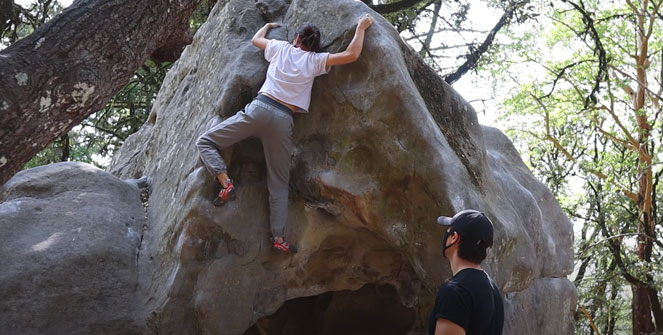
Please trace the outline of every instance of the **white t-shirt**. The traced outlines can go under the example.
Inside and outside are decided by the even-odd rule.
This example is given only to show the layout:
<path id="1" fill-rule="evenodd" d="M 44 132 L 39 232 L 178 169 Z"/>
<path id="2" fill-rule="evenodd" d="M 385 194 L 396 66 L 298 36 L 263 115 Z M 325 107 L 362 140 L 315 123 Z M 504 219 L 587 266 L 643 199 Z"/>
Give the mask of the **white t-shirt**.
<path id="1" fill-rule="evenodd" d="M 259 92 L 260 93 L 266 93 L 282 101 L 295 106 L 299 108 L 298 112 L 307 113 L 310 103 L 312 86 L 315 77 L 321 75 L 328 73 L 329 69 L 325 66 L 329 53 L 318 53 L 302 50 L 295 47 L 286 41 L 274 40 L 270 40 L 267 45 L 264 52 L 264 57 L 270 64 L 268 68 L 266 79 Z"/>

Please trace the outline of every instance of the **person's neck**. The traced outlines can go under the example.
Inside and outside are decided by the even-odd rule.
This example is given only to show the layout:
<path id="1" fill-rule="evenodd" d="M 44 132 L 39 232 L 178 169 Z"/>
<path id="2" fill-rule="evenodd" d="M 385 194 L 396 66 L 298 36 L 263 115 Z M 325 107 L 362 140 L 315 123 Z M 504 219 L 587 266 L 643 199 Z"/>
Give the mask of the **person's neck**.
<path id="1" fill-rule="evenodd" d="M 464 269 L 471 268 L 479 270 L 482 270 L 481 265 L 461 258 L 456 255 L 455 254 L 453 258 L 452 258 L 450 263 L 453 275 L 455 276 L 457 273 Z"/>

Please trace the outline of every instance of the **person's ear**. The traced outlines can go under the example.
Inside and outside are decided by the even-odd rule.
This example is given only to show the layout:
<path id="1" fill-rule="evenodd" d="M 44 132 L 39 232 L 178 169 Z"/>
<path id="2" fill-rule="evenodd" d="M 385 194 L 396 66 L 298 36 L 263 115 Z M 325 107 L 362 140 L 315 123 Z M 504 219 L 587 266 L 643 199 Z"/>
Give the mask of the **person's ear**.
<path id="1" fill-rule="evenodd" d="M 459 242 L 460 236 L 455 230 L 449 239 L 453 242 L 451 243 L 457 243 L 458 240 Z"/>

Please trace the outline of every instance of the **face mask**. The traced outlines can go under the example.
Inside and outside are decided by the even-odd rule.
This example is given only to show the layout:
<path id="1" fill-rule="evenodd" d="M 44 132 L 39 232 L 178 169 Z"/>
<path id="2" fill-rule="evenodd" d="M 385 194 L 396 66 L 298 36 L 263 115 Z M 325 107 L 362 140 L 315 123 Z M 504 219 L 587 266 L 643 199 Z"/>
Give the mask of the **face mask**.
<path id="1" fill-rule="evenodd" d="M 447 231 L 446 230 L 443 240 L 443 255 L 446 259 L 447 258 L 446 254 L 446 250 L 450 247 L 454 245 L 457 241 L 449 245 L 446 244 L 448 238 L 453 235 L 454 231 L 451 229 Z"/>

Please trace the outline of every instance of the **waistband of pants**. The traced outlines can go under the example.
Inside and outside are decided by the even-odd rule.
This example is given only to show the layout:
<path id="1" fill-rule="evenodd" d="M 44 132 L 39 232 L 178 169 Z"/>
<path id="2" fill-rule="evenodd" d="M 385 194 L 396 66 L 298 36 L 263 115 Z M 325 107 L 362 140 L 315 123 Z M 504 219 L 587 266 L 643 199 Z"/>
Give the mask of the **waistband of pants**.
<path id="1" fill-rule="evenodd" d="M 278 109 L 279 110 L 284 112 L 291 116 L 293 116 L 293 112 L 290 108 L 275 100 L 263 94 L 259 94 L 256 98 L 256 100 L 266 103 Z"/>

